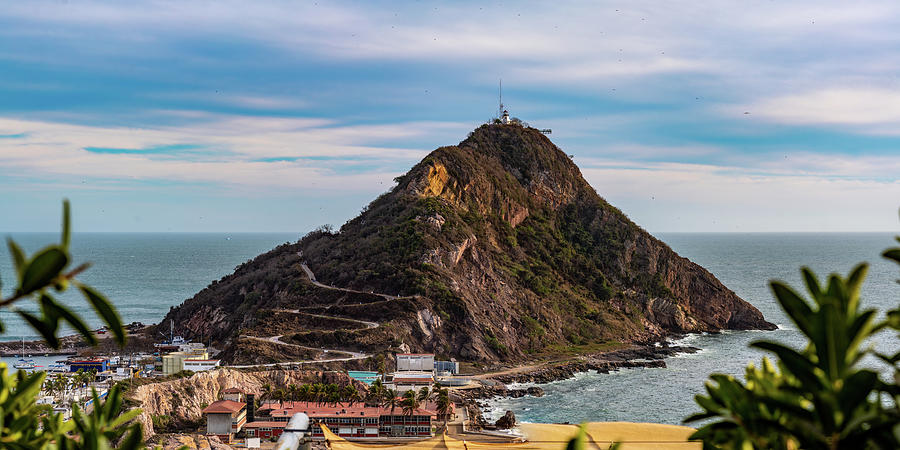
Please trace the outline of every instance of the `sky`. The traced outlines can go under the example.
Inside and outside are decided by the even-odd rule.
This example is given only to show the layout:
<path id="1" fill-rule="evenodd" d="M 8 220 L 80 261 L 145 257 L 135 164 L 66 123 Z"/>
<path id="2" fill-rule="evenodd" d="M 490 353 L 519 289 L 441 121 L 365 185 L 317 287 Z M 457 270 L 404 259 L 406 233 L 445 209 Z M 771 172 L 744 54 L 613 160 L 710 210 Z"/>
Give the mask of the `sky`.
<path id="1" fill-rule="evenodd" d="M 392 2 L 294 1 L 290 2 L 184 1 L 99 2 L 73 0 L 6 3 L 0 10 L 0 231 L 58 231 L 61 198 L 72 199 L 75 231 L 125 231 L 306 232 L 322 224 L 342 225 L 434 148 L 454 144 L 496 114 L 500 79 L 509 112 L 537 127 L 553 129 L 551 140 L 572 156 L 596 191 L 648 231 L 889 231 L 899 229 L 900 186 L 900 6 L 897 2 L 595 1 L 573 2 Z"/>

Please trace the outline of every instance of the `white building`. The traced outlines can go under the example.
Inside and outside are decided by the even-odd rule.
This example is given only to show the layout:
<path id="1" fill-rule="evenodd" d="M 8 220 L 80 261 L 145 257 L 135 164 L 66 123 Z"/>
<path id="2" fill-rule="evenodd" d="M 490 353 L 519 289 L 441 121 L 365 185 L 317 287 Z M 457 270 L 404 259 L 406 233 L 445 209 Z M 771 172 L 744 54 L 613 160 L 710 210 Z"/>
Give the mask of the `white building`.
<path id="1" fill-rule="evenodd" d="M 399 371 L 393 373 L 390 380 L 386 385 L 389 389 L 393 389 L 402 394 L 410 390 L 417 391 L 423 387 L 431 387 L 434 382 L 433 372 L 417 371 Z"/>
<path id="2" fill-rule="evenodd" d="M 396 363 L 398 372 L 407 371 L 423 371 L 432 372 L 434 369 L 434 354 L 423 354 L 408 353 L 404 354 L 396 354 Z"/>
<path id="3" fill-rule="evenodd" d="M 206 359 L 183 359 L 183 370 L 187 370 L 195 372 L 208 371 L 219 367 L 220 363 L 220 360 Z"/>

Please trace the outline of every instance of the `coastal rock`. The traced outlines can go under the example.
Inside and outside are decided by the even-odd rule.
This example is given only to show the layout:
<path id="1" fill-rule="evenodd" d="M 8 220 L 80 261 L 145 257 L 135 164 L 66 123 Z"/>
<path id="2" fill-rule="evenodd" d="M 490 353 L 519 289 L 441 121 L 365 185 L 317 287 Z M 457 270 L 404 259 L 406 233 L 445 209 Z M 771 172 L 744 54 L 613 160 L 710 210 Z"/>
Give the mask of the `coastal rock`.
<path id="1" fill-rule="evenodd" d="M 532 396 L 535 397 L 543 397 L 544 395 L 544 391 L 542 388 L 535 386 L 531 386 L 533 387 L 528 387 L 526 390 L 527 394 Z"/>
<path id="2" fill-rule="evenodd" d="M 512 411 L 507 410 L 504 415 L 495 422 L 496 429 L 509 429 L 513 428 L 516 424 L 516 417 Z"/>
<path id="3" fill-rule="evenodd" d="M 523 389 L 507 389 L 500 387 L 497 388 L 498 392 L 502 390 L 502 395 L 512 398 L 520 398 L 528 395 L 536 397 L 541 397 L 544 395 L 544 391 L 539 387 L 533 386 Z"/>

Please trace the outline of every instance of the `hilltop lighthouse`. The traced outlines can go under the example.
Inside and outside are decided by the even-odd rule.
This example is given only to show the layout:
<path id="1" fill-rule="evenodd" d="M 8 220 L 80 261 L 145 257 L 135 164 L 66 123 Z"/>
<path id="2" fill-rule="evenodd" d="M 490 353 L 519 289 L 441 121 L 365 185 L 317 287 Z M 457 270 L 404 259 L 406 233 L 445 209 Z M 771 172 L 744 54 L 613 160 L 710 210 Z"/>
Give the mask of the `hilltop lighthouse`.
<path id="1" fill-rule="evenodd" d="M 510 118 L 508 110 L 503 110 L 500 120 L 502 124 L 509 124 L 510 122 Z"/>

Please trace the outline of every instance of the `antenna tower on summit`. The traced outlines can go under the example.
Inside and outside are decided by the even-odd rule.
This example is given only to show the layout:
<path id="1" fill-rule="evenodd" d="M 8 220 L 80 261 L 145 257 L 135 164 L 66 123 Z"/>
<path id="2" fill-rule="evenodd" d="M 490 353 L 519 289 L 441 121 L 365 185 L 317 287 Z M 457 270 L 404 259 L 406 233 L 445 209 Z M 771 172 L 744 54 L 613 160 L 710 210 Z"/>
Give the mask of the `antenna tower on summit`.
<path id="1" fill-rule="evenodd" d="M 509 112 L 504 107 L 502 100 L 502 79 L 500 79 L 499 88 L 499 101 L 498 118 L 500 122 L 504 124 L 509 124 L 510 122 Z"/>
<path id="2" fill-rule="evenodd" d="M 498 115 L 498 119 L 502 114 L 503 109 L 502 94 L 502 79 L 500 79 L 499 84 L 499 102 Z"/>

